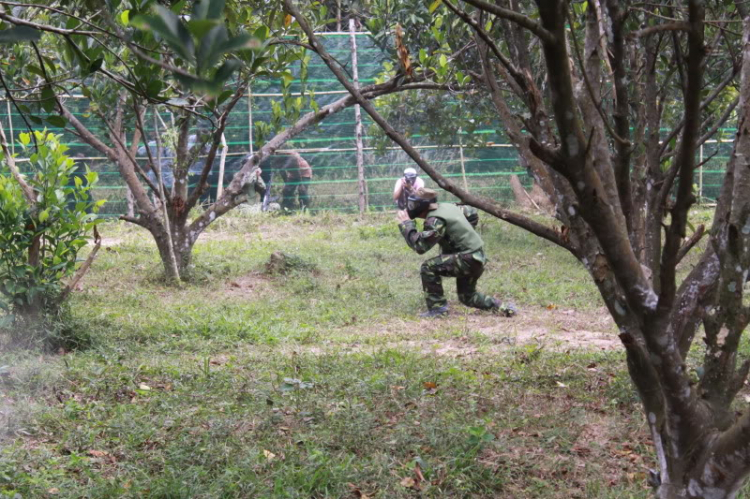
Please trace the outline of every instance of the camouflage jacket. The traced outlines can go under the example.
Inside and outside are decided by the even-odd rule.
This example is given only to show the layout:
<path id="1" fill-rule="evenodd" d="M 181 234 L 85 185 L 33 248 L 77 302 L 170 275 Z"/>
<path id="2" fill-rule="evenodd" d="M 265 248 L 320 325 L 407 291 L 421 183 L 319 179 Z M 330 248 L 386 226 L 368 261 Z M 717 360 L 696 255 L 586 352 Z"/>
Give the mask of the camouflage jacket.
<path id="1" fill-rule="evenodd" d="M 451 254 L 460 253 L 459 249 L 455 247 L 454 243 L 447 232 L 447 224 L 441 218 L 435 217 L 429 217 L 425 220 L 423 232 L 419 232 L 415 221 L 411 220 L 400 223 L 399 228 L 409 247 L 419 254 L 424 254 L 437 244 L 439 244 L 441 249 L 441 254 Z M 478 215 L 477 210 L 472 207 L 466 206 L 460 206 L 463 210 L 464 215 L 473 227 L 476 227 L 478 220 Z M 481 249 L 476 253 L 483 253 Z"/>
<path id="2" fill-rule="evenodd" d="M 252 195 L 253 189 L 257 194 L 264 195 L 266 188 L 266 184 L 258 173 L 258 170 L 255 170 L 252 174 L 252 179 L 243 185 L 242 190 L 244 194 L 250 198 Z"/>

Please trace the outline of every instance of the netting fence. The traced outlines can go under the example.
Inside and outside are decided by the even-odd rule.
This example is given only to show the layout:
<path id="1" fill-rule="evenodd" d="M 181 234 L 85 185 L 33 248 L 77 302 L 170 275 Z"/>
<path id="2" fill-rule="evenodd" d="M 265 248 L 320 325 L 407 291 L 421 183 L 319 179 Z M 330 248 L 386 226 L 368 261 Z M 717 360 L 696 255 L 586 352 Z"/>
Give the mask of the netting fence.
<path id="1" fill-rule="evenodd" d="M 359 188 L 356 160 L 355 111 L 350 107 L 334 115 L 290 140 L 286 148 L 297 150 L 312 166 L 313 178 L 310 184 L 311 210 L 358 211 Z M 526 187 L 531 187 L 531 180 L 519 163 L 516 151 L 504 136 L 500 126 L 486 126 L 473 132 L 483 134 L 487 146 L 469 147 L 462 144 L 440 145 L 434 143 L 426 136 L 418 133 L 409 138 L 418 150 L 444 175 L 472 191 L 509 204 L 513 199 L 509 176 L 516 174 Z M 254 125 L 258 122 L 271 122 L 272 102 L 282 98 L 280 81 L 263 80 L 255 83 L 230 116 L 225 134 L 228 148 L 224 179 L 219 179 L 216 172 L 210 177 L 214 193 L 220 183 L 226 184 L 241 166 L 243 159 L 257 148 L 253 135 Z M 416 166 L 398 147 L 376 149 L 367 133 L 373 122 L 363 113 L 364 174 L 368 210 L 390 210 L 394 208 L 392 197 L 394 183 L 402 176 L 404 168 Z M 53 132 L 62 134 L 62 141 L 70 147 L 70 154 L 100 174 L 100 180 L 94 194 L 96 198 L 108 200 L 102 211 L 104 216 L 119 216 L 127 211 L 126 188 L 115 165 L 72 134 L 62 129 L 48 128 Z M 727 129 L 700 149 L 700 160 L 705 162 L 696 173 L 695 183 L 701 200 L 710 202 L 718 196 L 723 178 L 725 165 L 731 151 L 733 130 Z M 321 107 L 343 97 L 347 93 L 316 54 L 311 54 L 306 85 Z M 356 33 L 357 67 L 361 86 L 374 83 L 388 57 L 366 33 Z M 339 61 L 351 64 L 350 33 L 321 33 L 327 50 Z M 80 97 L 69 97 L 67 103 L 73 113 L 94 132 L 105 137 L 106 132 L 89 113 L 87 99 Z M 8 101 L 0 102 L 0 118 L 14 143 L 23 128 L 23 121 Z M 272 180 L 272 197 L 280 198 L 283 182 L 277 177 Z M 145 118 L 147 134 L 152 135 L 154 130 L 152 115 Z M 292 84 L 292 92 L 299 94 L 302 82 L 296 78 Z M 172 117 L 165 111 L 159 118 L 167 124 Z M 428 187 L 437 188 L 430 178 L 423 177 Z M 298 64 L 291 69 L 298 78 L 300 69 Z M 423 123 L 425 130 L 431 123 Z M 452 199 L 444 194 L 441 199 Z"/>

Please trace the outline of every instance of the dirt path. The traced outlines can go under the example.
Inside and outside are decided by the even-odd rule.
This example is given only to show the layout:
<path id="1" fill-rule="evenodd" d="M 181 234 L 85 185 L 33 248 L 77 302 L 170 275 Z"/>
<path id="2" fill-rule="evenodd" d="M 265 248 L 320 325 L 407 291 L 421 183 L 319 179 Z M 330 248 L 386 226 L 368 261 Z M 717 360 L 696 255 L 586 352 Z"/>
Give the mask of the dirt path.
<path id="1" fill-rule="evenodd" d="M 399 319 L 379 324 L 346 326 L 330 332 L 334 340 L 323 346 L 296 346 L 292 349 L 300 353 L 306 352 L 322 354 L 336 352 L 356 353 L 388 349 L 402 349 L 443 356 L 459 357 L 502 352 L 514 347 L 529 345 L 549 351 L 560 352 L 575 350 L 604 351 L 616 350 L 621 347 L 613 322 L 603 307 L 595 311 L 582 312 L 569 310 L 525 309 L 515 318 L 506 318 L 479 312 L 460 313 L 441 319 L 408 321 Z"/>

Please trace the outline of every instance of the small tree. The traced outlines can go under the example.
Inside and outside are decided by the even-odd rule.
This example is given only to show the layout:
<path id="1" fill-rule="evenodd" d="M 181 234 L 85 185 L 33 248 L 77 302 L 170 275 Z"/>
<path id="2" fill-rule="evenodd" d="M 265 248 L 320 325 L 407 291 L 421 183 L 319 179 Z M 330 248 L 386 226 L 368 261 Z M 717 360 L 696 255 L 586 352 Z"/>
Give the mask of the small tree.
<path id="1" fill-rule="evenodd" d="M 96 231 L 96 213 L 104 201 L 94 201 L 90 193 L 97 180 L 97 173 L 88 170 L 82 175 L 77 175 L 79 166 L 66 155 L 67 148 L 59 143 L 59 136 L 45 132 L 34 132 L 35 145 L 31 145 L 31 134 L 20 134 L 20 146 L 29 160 L 26 175 L 21 173 L 3 141 L 3 155 L 0 167 L 0 307 L 6 314 L 2 322 L 18 336 L 26 326 L 33 328 L 48 315 L 54 315 L 90 266 L 100 246 L 100 240 Z M 92 230 L 97 239 L 86 261 L 81 264 L 77 256 L 88 243 Z"/>
<path id="2" fill-rule="evenodd" d="M 652 478 L 660 498 L 734 498 L 750 472 L 750 409 L 736 414 L 735 397 L 747 380 L 750 364 L 738 355 L 739 342 L 750 320 L 750 311 L 744 291 L 750 267 L 750 17 L 746 2 L 664 2 L 527 0 L 442 0 L 399 3 L 399 8 L 429 24 L 413 31 L 413 51 L 451 51 L 454 42 L 467 50 L 450 64 L 465 69 L 490 104 L 525 164 L 556 204 L 559 227 L 547 225 L 505 209 L 489 199 L 469 194 L 439 174 L 353 85 L 315 37 L 311 27 L 292 0 L 285 0 L 286 10 L 294 15 L 329 68 L 389 137 L 403 148 L 439 185 L 468 203 L 565 248 L 585 265 L 619 329 L 631 378 L 640 395 L 660 468 Z M 698 150 L 731 116 L 737 116 L 737 132 L 710 232 L 700 228 L 688 238 L 688 213 L 695 199 L 693 177 L 698 165 Z M 697 263 L 680 280 L 678 266 L 706 232 L 710 238 Z M 702 324 L 705 347 L 701 369 L 694 372 L 688 367 L 688 353 Z M 364 20 L 387 19 L 392 12 L 387 1 L 371 0 Z M 408 54 L 401 50 L 400 67 L 409 68 Z M 431 22 L 441 16 L 442 29 Z"/>
<path id="3" fill-rule="evenodd" d="M 180 281 L 190 267 L 193 245 L 211 223 L 248 199 L 243 188 L 253 177 L 261 161 L 302 131 L 357 103 L 349 94 L 325 106 L 319 106 L 308 91 L 293 96 L 291 65 L 300 60 L 304 71 L 306 43 L 288 38 L 301 32 L 291 16 L 281 15 L 280 1 L 228 2 L 221 0 L 199 0 L 175 3 L 170 8 L 155 0 L 125 0 L 108 2 L 105 8 L 92 10 L 88 0 L 74 0 L 62 6 L 42 5 L 0 14 L 0 19 L 14 26 L 4 38 L 33 39 L 31 47 L 16 45 L 6 53 L 9 66 L 0 68 L 0 81 L 14 105 L 27 121 L 65 127 L 116 165 L 119 173 L 133 196 L 136 214 L 121 218 L 147 229 L 154 238 L 169 281 Z M 206 195 L 209 179 L 230 114 L 246 94 L 251 83 L 258 77 L 279 79 L 285 96 L 273 108 L 273 128 L 263 127 L 265 143 L 241 166 L 219 198 L 210 203 L 197 217 L 194 209 Z M 148 132 L 147 111 L 153 115 L 160 109 L 168 109 L 176 116 L 176 143 L 171 188 L 162 181 L 159 157 L 148 147 L 145 165 L 135 157 L 140 143 L 160 143 L 159 136 Z M 414 79 L 409 82 L 396 78 L 360 89 L 366 99 L 419 87 Z M 67 93 L 80 92 L 91 101 L 87 112 L 98 118 L 98 128 L 82 121 L 71 109 Z M 326 9 L 310 5 L 311 14 L 326 19 Z M 195 182 L 191 179 L 191 167 L 197 163 L 200 171 Z M 302 116 L 303 105 L 308 105 L 314 110 Z"/>

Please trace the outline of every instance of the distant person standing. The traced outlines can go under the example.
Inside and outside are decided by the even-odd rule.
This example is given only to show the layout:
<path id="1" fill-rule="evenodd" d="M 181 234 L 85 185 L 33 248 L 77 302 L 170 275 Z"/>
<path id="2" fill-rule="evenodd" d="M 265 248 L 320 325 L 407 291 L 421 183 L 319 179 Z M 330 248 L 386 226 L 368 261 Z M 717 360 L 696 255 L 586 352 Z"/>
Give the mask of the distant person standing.
<path id="1" fill-rule="evenodd" d="M 410 194 L 420 189 L 424 188 L 424 181 L 417 176 L 417 171 L 413 168 L 408 168 L 404 170 L 404 176 L 398 179 L 395 185 L 393 195 L 393 199 L 397 204 L 400 211 L 406 209 L 407 204 L 407 200 Z"/>
<path id="2" fill-rule="evenodd" d="M 299 201 L 299 210 L 309 209 L 310 204 L 309 191 L 309 187 L 312 177 L 312 168 L 308 162 L 296 151 L 289 152 L 290 156 L 283 166 L 281 171 L 285 184 L 282 194 L 282 208 L 290 211 L 295 209 L 296 202 L 295 197 L 296 190 Z"/>

